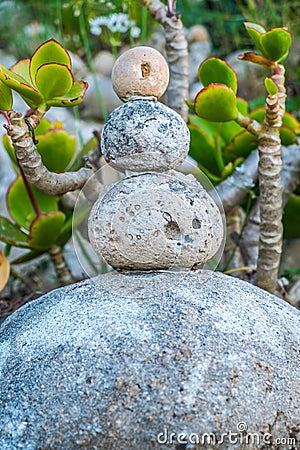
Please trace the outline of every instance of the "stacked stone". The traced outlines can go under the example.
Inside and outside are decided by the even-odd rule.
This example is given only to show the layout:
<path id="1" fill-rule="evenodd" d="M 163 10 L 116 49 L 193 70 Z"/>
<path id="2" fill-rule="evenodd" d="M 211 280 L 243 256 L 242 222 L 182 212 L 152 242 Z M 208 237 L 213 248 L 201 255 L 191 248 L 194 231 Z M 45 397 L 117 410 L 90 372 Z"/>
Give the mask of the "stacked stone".
<path id="1" fill-rule="evenodd" d="M 89 238 L 96 252 L 115 268 L 132 270 L 189 269 L 203 264 L 215 254 L 220 246 L 223 233 L 221 216 L 218 208 L 212 199 L 192 175 L 185 176 L 173 169 L 180 165 L 188 154 L 190 138 L 188 128 L 180 115 L 157 100 L 163 95 L 168 85 L 169 75 L 168 65 L 163 57 L 157 50 L 147 47 L 137 47 L 126 52 L 116 61 L 112 74 L 112 82 L 117 95 L 126 103 L 111 113 L 103 129 L 101 145 L 103 156 L 110 165 L 120 171 L 131 174 L 105 191 L 93 207 L 89 222 Z"/>

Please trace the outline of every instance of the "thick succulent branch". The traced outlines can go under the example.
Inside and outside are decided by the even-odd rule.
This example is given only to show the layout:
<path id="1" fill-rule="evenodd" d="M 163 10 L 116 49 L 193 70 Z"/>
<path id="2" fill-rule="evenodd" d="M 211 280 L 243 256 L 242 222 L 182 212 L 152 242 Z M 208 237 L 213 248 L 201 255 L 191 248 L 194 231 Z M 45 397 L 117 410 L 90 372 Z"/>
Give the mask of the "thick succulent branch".
<path id="1" fill-rule="evenodd" d="M 10 137 L 14 148 L 16 157 L 28 181 L 42 191 L 48 194 L 55 195 L 63 194 L 70 191 L 73 191 L 82 187 L 93 173 L 92 169 L 82 168 L 76 172 L 57 173 L 49 171 L 44 165 L 41 157 L 30 135 L 27 122 L 29 121 L 34 130 L 39 121 L 39 117 L 32 115 L 26 118 L 22 115 L 11 110 L 8 114 L 11 124 L 5 126 Z"/>
<path id="2" fill-rule="evenodd" d="M 282 245 L 282 182 L 281 178 L 282 168 L 281 150 L 280 129 L 282 125 L 282 117 L 284 113 L 284 100 L 285 96 L 284 81 L 284 67 L 279 65 L 276 72 L 276 79 L 272 78 L 278 86 L 280 94 L 268 95 L 266 102 L 266 112 L 264 124 L 265 130 L 259 136 L 259 158 L 258 173 L 260 193 L 259 199 L 260 219 L 260 233 L 258 263 L 256 277 L 256 284 L 262 288 L 270 292 L 274 292 L 276 288 Z"/>
<path id="3" fill-rule="evenodd" d="M 168 96 L 168 102 L 169 106 L 178 112 L 187 123 L 188 117 L 188 108 L 185 102 L 188 98 L 189 90 L 189 82 L 188 78 L 189 74 L 188 63 L 188 45 L 185 37 L 182 23 L 179 15 L 174 10 L 174 2 L 169 3 L 169 8 L 159 0 L 141 0 L 141 3 L 146 6 L 153 17 L 164 27 L 166 42 L 166 53 L 170 71 L 170 80 L 167 92 Z"/>
<path id="4" fill-rule="evenodd" d="M 282 197 L 283 207 L 285 206 L 290 196 L 296 189 L 300 182 L 300 149 L 298 145 L 293 145 L 288 147 L 282 147 L 282 158 L 283 162 L 282 181 L 282 188 L 283 186 Z M 252 209 L 249 215 L 247 223 L 244 229 L 240 245 L 245 265 L 256 267 L 257 265 L 259 242 L 259 231 L 260 223 L 259 204 L 257 202 Z"/>

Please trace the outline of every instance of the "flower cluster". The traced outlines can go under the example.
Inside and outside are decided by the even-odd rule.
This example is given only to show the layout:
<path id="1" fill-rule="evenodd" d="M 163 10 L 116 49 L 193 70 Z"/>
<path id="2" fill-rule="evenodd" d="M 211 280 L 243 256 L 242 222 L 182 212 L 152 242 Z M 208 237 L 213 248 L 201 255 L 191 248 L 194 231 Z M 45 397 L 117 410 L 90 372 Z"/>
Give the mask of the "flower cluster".
<path id="1" fill-rule="evenodd" d="M 141 32 L 140 28 L 136 26 L 135 20 L 130 20 L 127 14 L 121 13 L 113 13 L 107 16 L 97 17 L 89 21 L 91 34 L 98 36 L 102 33 L 102 26 L 105 26 L 110 32 L 115 33 L 125 33 L 129 31 L 131 36 L 134 38 L 138 38 Z"/>

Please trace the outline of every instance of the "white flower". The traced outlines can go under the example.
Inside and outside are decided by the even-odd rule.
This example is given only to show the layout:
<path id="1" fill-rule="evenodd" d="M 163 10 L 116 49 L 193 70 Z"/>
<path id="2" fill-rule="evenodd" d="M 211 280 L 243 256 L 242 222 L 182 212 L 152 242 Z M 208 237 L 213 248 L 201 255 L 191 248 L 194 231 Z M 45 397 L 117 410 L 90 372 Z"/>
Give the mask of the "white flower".
<path id="1" fill-rule="evenodd" d="M 135 26 L 131 28 L 130 33 L 131 37 L 136 38 L 138 38 L 141 32 L 141 29 L 139 27 Z"/>
<path id="2" fill-rule="evenodd" d="M 125 33 L 128 31 L 130 24 L 129 18 L 128 18 L 127 14 L 121 13 L 113 13 L 106 18 L 108 18 L 108 22 L 107 26 L 110 31 L 114 33 L 115 32 Z"/>

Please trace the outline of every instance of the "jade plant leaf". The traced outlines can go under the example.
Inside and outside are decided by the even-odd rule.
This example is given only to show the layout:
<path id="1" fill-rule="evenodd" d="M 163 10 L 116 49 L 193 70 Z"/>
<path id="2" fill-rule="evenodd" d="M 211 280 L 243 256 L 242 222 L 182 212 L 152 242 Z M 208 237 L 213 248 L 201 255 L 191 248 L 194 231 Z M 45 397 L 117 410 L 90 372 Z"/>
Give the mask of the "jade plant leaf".
<path id="1" fill-rule="evenodd" d="M 73 79 L 72 74 L 70 70 L 67 66 L 59 64 L 55 64 L 45 64 L 37 69 L 35 80 L 36 85 L 43 97 L 46 101 L 54 97 L 60 97 L 65 95 L 71 88 L 73 84 Z"/>
<path id="2" fill-rule="evenodd" d="M 44 253 L 45 253 L 46 250 L 31 250 L 13 260 L 11 263 L 11 264 L 15 265 L 22 264 L 26 262 L 30 261 L 38 257 Z"/>
<path id="3" fill-rule="evenodd" d="M 247 101 L 243 98 L 239 97 L 237 97 L 236 102 L 238 103 L 236 103 L 238 111 L 245 116 L 248 116 L 249 105 Z"/>
<path id="4" fill-rule="evenodd" d="M 31 80 L 29 68 L 30 60 L 29 58 L 25 58 L 27 59 L 22 59 L 20 60 L 11 67 L 10 70 L 13 73 L 18 75 L 24 79 L 30 86 L 31 84 Z"/>
<path id="5" fill-rule="evenodd" d="M 63 225 L 65 221 L 65 214 L 60 211 L 40 215 L 35 218 L 31 224 L 29 232 L 28 242 L 29 246 L 33 249 L 42 250 L 46 250 L 50 248 L 55 244 L 58 237 L 62 229 Z"/>
<path id="6" fill-rule="evenodd" d="M 199 127 L 190 124 L 189 128 L 191 136 L 191 143 L 190 150 L 189 154 L 202 166 L 206 167 L 209 171 L 215 174 L 219 174 L 218 167 L 214 158 L 214 151 L 215 144 L 206 131 Z"/>
<path id="7" fill-rule="evenodd" d="M 294 144 L 298 142 L 297 137 L 297 135 L 294 129 L 289 127 L 285 125 L 283 125 L 280 130 L 280 137 L 282 145 L 286 146 Z"/>
<path id="8" fill-rule="evenodd" d="M 41 95 L 36 88 L 28 84 L 25 79 L 23 79 L 20 75 L 16 74 L 0 65 L 0 80 L 7 86 L 13 90 L 19 93 L 24 99 L 26 98 L 27 103 L 31 106 L 39 105 L 43 103 L 43 99 Z"/>
<path id="9" fill-rule="evenodd" d="M 34 82 L 38 68 L 44 65 L 44 64 L 55 63 L 66 65 L 71 70 L 71 60 L 69 55 L 65 48 L 57 41 L 54 39 L 50 39 L 42 44 L 37 48 L 33 54 L 30 59 L 30 73 L 32 81 Z"/>
<path id="10" fill-rule="evenodd" d="M 220 124 L 219 123 L 220 129 L 220 134 L 224 141 L 224 146 L 230 143 L 234 137 L 236 135 L 245 129 L 243 128 L 234 121 L 230 121 L 228 122 L 224 122 Z"/>
<path id="11" fill-rule="evenodd" d="M 289 199 L 285 207 L 284 212 L 283 218 L 284 238 L 299 238 L 300 236 L 299 218 L 300 212 L 300 196 L 296 195 L 297 194 L 292 194 Z"/>
<path id="12" fill-rule="evenodd" d="M 294 130 L 296 134 L 300 133 L 300 124 L 296 118 L 290 113 L 286 111 L 285 111 L 284 115 L 282 119 L 283 124 Z"/>
<path id="13" fill-rule="evenodd" d="M 10 88 L 1 81 L 0 82 L 0 110 L 5 111 L 9 111 L 12 107 L 13 101 L 12 92 Z"/>
<path id="14" fill-rule="evenodd" d="M 21 60 L 14 65 L 9 70 L 0 65 L 0 79 L 5 85 L 19 93 L 22 97 L 32 109 L 39 109 L 44 112 L 48 110 L 51 106 L 72 106 L 80 103 L 88 86 L 87 83 L 82 81 L 74 82 L 71 69 L 71 62 L 69 54 L 63 46 L 54 39 L 50 39 L 39 46 L 33 54 L 31 58 Z"/>
<path id="15" fill-rule="evenodd" d="M 245 130 L 243 130 L 235 136 L 231 142 L 225 147 L 223 153 L 223 157 L 226 162 L 232 162 L 236 160 L 236 158 L 241 157 L 245 158 L 249 155 L 251 151 L 257 147 L 258 143 L 258 138 L 251 133 Z"/>
<path id="16" fill-rule="evenodd" d="M 257 48 L 262 54 L 266 58 L 274 62 L 279 62 L 283 60 L 287 55 L 292 42 L 292 36 L 286 28 L 274 28 L 267 31 L 262 27 L 258 24 L 246 22 L 244 25 L 247 31 Z M 257 62 L 260 64 L 259 60 L 252 62 Z"/>
<path id="17" fill-rule="evenodd" d="M 273 96 L 277 94 L 278 92 L 278 88 L 277 86 L 272 79 L 267 77 L 265 80 L 265 86 L 267 91 L 269 95 Z"/>
<path id="18" fill-rule="evenodd" d="M 212 83 L 200 91 L 197 95 L 195 101 L 195 111 L 198 116 L 209 121 L 224 122 L 236 119 L 238 114 L 236 103 L 236 97 L 234 91 L 224 84 L 220 84 Z"/>
<path id="19" fill-rule="evenodd" d="M 73 158 L 76 148 L 76 140 L 75 136 L 69 135 L 65 130 L 61 129 L 51 129 L 42 135 L 35 134 L 38 141 L 37 148 L 42 157 L 43 162 L 46 167 L 51 171 L 57 172 L 61 172 L 65 170 L 68 166 Z"/>
<path id="20" fill-rule="evenodd" d="M 15 221 L 22 227 L 29 230 L 31 222 L 36 218 L 36 214 L 30 200 L 23 181 L 22 177 L 17 177 L 15 181 L 11 185 L 7 193 L 7 204 L 10 214 Z M 58 207 L 58 197 L 48 195 L 40 191 L 32 185 L 30 185 L 35 199 L 39 208 L 42 213 L 57 211 Z"/>
<path id="21" fill-rule="evenodd" d="M 250 22 L 245 22 L 244 25 L 253 42 L 256 46 L 259 51 L 262 52 L 263 52 L 261 45 L 260 39 L 262 34 L 266 32 L 266 31 L 263 27 L 258 24 Z"/>
<path id="22" fill-rule="evenodd" d="M 29 247 L 27 241 L 28 236 L 23 232 L 17 224 L 13 223 L 5 217 L 0 216 L 0 241 L 7 243 L 16 247 L 22 247 L 27 248 Z"/>
<path id="23" fill-rule="evenodd" d="M 202 62 L 199 68 L 198 73 L 198 77 L 201 82 L 205 87 L 212 83 L 224 84 L 230 88 L 236 93 L 237 89 L 237 78 L 236 74 L 230 66 L 224 61 L 218 58 L 212 58 L 207 59 Z"/>
<path id="24" fill-rule="evenodd" d="M 70 91 L 60 98 L 55 97 L 47 101 L 48 106 L 61 107 L 68 107 L 78 105 L 82 100 L 86 90 L 88 86 L 88 83 L 83 81 L 75 81 Z"/>
<path id="25" fill-rule="evenodd" d="M 280 61 L 284 59 L 287 55 L 292 42 L 292 38 L 290 33 L 286 29 L 282 28 L 274 28 L 261 35 L 260 39 L 262 50 L 263 55 L 273 61 Z"/>

